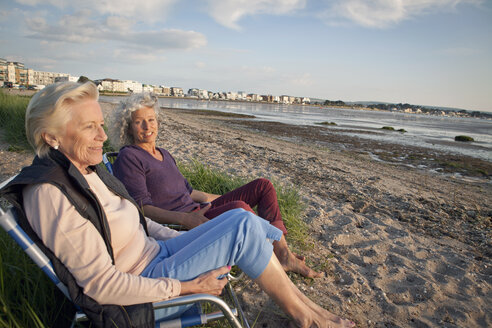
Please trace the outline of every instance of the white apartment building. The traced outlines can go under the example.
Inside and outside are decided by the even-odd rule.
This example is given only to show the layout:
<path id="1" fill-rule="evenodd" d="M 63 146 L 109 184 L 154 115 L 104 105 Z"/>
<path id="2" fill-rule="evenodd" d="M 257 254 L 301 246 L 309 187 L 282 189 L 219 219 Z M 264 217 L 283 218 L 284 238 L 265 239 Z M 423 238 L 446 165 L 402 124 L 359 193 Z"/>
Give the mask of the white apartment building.
<path id="1" fill-rule="evenodd" d="M 79 78 L 80 77 L 70 76 L 72 75 L 69 75 L 65 76 L 61 76 L 55 77 L 54 82 L 68 82 L 66 81 L 73 82 L 77 82 Z"/>
<path id="2" fill-rule="evenodd" d="M 152 85 L 144 84 L 143 87 L 143 92 L 147 93 L 151 93 L 154 92 L 154 88 L 156 88 Z"/>
<path id="3" fill-rule="evenodd" d="M 238 91 L 237 96 L 238 94 L 237 99 L 240 100 L 246 100 L 247 98 L 247 93 L 243 91 Z"/>
<path id="4" fill-rule="evenodd" d="M 160 86 L 162 89 L 162 95 L 166 96 L 170 96 L 171 94 L 171 88 L 166 86 Z"/>
<path id="5" fill-rule="evenodd" d="M 277 101 L 283 104 L 288 104 L 292 103 L 290 101 L 290 97 L 285 95 L 283 95 L 279 97 L 279 101 Z"/>
<path id="6" fill-rule="evenodd" d="M 142 83 L 140 83 L 136 81 L 129 80 L 125 80 L 121 82 L 123 82 L 125 90 L 130 91 L 136 93 L 142 93 L 143 91 Z"/>
<path id="7" fill-rule="evenodd" d="M 95 80 L 94 82 L 98 85 L 98 89 L 101 91 L 116 92 L 127 92 L 124 82 L 118 80 L 107 78 L 105 79 Z"/>
<path id="8" fill-rule="evenodd" d="M 256 94 L 248 94 L 247 96 L 247 100 L 248 99 L 252 101 L 261 101 L 262 99 L 262 97 L 260 95 Z"/>
<path id="9" fill-rule="evenodd" d="M 34 70 L 33 73 L 33 83 L 31 84 L 40 85 L 48 85 L 54 83 L 56 78 L 64 77 L 69 78 L 69 75 L 70 74 L 39 71 Z"/>
<path id="10" fill-rule="evenodd" d="M 238 98 L 238 94 L 235 92 L 227 92 L 226 95 L 226 99 L 229 100 L 236 100 Z"/>
<path id="11" fill-rule="evenodd" d="M 25 67 L 23 63 L 17 62 L 11 62 L 4 59 L 0 58 L 0 82 L 9 82 L 22 85 L 26 85 L 33 84 L 33 70 Z"/>
<path id="12" fill-rule="evenodd" d="M 178 87 L 171 87 L 171 95 L 177 97 L 184 97 L 184 93 L 182 88 Z"/>
<path id="13" fill-rule="evenodd" d="M 187 95 L 188 97 L 197 98 L 199 97 L 199 89 L 195 88 L 192 88 L 188 89 Z"/>

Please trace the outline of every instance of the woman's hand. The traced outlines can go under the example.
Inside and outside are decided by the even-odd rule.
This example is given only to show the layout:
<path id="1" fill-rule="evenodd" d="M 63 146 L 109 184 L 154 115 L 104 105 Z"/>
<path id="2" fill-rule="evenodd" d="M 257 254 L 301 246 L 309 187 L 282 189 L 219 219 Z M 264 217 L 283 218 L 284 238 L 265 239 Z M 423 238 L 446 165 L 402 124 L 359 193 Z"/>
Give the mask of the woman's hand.
<path id="1" fill-rule="evenodd" d="M 199 276 L 193 280 L 184 282 L 181 282 L 181 291 L 180 295 L 194 294 L 199 293 L 204 293 L 213 295 L 218 296 L 221 294 L 222 290 L 228 281 L 225 275 L 230 271 L 231 267 L 229 266 L 225 266 L 223 267 L 209 271 Z M 218 277 L 222 277 L 219 280 Z"/>
<path id="2" fill-rule="evenodd" d="M 207 204 L 207 205 L 194 212 L 187 213 L 181 221 L 181 224 L 188 229 L 191 229 L 200 225 L 210 220 L 204 215 L 210 208 L 212 204 Z"/>

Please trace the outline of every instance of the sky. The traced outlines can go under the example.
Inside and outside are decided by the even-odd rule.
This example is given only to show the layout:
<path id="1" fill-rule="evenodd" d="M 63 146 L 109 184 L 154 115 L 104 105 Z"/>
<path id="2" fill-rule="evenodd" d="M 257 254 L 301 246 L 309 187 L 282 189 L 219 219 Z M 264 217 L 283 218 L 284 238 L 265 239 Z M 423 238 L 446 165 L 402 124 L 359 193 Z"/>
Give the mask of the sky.
<path id="1" fill-rule="evenodd" d="M 194 0 L 0 0 L 0 58 L 24 63 L 26 67 L 36 70 L 83 75 L 93 79 L 109 78 L 176 87 L 205 89 L 213 92 L 242 91 L 249 93 L 296 96 L 347 101 L 373 101 L 459 108 L 469 110 L 492 111 L 492 0 Z"/>

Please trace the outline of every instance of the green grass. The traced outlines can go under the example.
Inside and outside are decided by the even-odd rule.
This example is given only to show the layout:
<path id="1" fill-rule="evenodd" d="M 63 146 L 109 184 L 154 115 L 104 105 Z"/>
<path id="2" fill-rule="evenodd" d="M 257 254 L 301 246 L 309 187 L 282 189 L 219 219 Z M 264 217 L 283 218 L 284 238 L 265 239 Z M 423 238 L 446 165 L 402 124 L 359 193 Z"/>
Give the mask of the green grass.
<path id="1" fill-rule="evenodd" d="M 18 151 L 29 150 L 31 149 L 27 141 L 25 131 L 25 112 L 31 97 L 27 96 L 11 95 L 7 94 L 2 90 L 0 90 L 0 126 L 4 134 L 2 138 L 12 146 L 9 148 L 13 151 Z"/>
<path id="2" fill-rule="evenodd" d="M 323 125 L 330 125 L 335 126 L 338 124 L 334 122 L 323 121 L 323 122 L 316 123 L 316 124 Z"/>
<path id="3" fill-rule="evenodd" d="M 69 320 L 67 315 L 72 307 L 70 304 L 41 270 L 33 263 L 16 243 L 7 234 L 3 229 L 0 229 L 0 327 L 24 328 L 25 327 L 48 327 L 62 324 L 69 325 Z"/>

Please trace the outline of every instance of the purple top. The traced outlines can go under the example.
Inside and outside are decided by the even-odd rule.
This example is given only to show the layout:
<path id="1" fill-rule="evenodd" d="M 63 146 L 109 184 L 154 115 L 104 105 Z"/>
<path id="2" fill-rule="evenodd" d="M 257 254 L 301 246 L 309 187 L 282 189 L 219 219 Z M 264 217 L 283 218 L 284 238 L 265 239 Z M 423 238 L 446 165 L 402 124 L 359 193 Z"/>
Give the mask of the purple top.
<path id="1" fill-rule="evenodd" d="M 194 202 L 190 195 L 193 189 L 177 168 L 175 160 L 167 150 L 161 148 L 157 148 L 161 153 L 164 161 L 160 161 L 143 149 L 134 145 L 124 147 L 120 150 L 117 158 L 113 165 L 114 176 L 121 180 L 130 194 L 139 206 L 152 205 L 164 209 L 172 211 L 189 212 L 200 206 Z"/>

